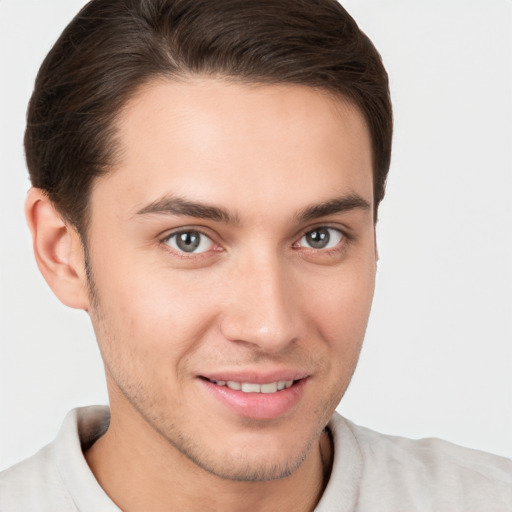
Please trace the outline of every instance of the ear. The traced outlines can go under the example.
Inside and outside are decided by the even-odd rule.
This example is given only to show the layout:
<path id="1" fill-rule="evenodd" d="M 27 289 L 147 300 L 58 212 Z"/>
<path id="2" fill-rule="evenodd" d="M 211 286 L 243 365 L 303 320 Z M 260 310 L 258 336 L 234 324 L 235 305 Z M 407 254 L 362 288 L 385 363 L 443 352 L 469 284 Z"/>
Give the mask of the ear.
<path id="1" fill-rule="evenodd" d="M 89 302 L 83 247 L 79 235 L 75 229 L 61 217 L 44 191 L 36 187 L 29 190 L 25 204 L 25 212 L 28 225 L 32 235 L 34 255 L 39 269 L 48 284 L 60 301 L 70 307 L 79 309 L 88 310 Z"/>

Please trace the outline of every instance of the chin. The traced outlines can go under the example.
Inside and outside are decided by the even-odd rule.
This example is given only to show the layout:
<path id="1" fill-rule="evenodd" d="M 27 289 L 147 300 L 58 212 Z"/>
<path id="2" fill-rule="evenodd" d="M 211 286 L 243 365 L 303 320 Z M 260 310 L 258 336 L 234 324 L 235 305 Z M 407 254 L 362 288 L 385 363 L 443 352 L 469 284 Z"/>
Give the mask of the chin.
<path id="1" fill-rule="evenodd" d="M 190 435 L 191 430 L 187 429 L 179 434 L 175 431 L 164 436 L 170 444 L 196 466 L 210 474 L 222 479 L 243 482 L 261 482 L 281 479 L 289 476 L 300 467 L 321 435 L 324 425 L 301 431 L 296 425 L 291 433 L 289 428 L 266 428 L 261 425 L 239 431 L 222 428 L 218 423 L 218 429 L 208 432 L 196 430 L 194 436 Z"/>
<path id="2" fill-rule="evenodd" d="M 262 453 L 261 448 L 257 454 L 249 450 L 240 450 L 215 457 L 205 455 L 193 450 L 186 450 L 182 448 L 182 453 L 197 466 L 214 476 L 226 480 L 242 482 L 262 482 L 276 480 L 288 477 L 297 470 L 305 459 L 309 451 L 311 443 L 307 447 L 297 452 L 286 454 L 282 453 L 274 454 L 266 450 Z"/>

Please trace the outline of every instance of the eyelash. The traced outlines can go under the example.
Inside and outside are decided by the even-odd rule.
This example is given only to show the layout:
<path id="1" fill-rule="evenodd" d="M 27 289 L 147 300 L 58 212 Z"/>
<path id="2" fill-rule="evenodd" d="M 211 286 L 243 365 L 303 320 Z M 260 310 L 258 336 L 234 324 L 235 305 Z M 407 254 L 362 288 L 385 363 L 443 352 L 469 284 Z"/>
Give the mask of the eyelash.
<path id="1" fill-rule="evenodd" d="M 173 232 L 161 239 L 161 243 L 166 247 L 166 249 L 176 256 L 185 259 L 194 259 L 208 257 L 211 251 L 217 252 L 221 252 L 222 248 L 215 243 L 210 236 L 200 229 L 196 228 L 181 228 Z M 172 238 L 177 237 L 182 234 L 187 234 L 198 233 L 199 235 L 208 239 L 214 247 L 213 249 L 209 248 L 209 249 L 198 253 L 194 252 L 186 253 L 188 252 L 178 249 L 176 249 L 170 246 L 169 242 Z"/>
<path id="2" fill-rule="evenodd" d="M 161 239 L 161 243 L 176 256 L 185 259 L 194 259 L 208 257 L 211 252 L 221 252 L 224 250 L 211 239 L 213 238 L 200 229 L 199 228 L 182 228 L 167 235 Z M 346 232 L 336 227 L 325 225 L 321 225 L 315 227 L 309 228 L 292 244 L 292 248 L 296 250 L 303 250 L 325 256 L 341 252 L 346 249 L 347 244 L 353 239 Z M 189 233 L 198 233 L 200 236 L 208 238 L 214 247 L 198 253 L 194 252 L 187 252 L 170 246 L 169 241 L 174 237 Z M 333 247 L 327 248 L 301 247 L 299 244 L 307 235 L 320 230 L 336 231 L 339 235 L 340 239 Z"/>
<path id="3" fill-rule="evenodd" d="M 318 226 L 313 228 L 308 229 L 293 245 L 294 248 L 303 249 L 317 253 L 321 253 L 327 255 L 332 253 L 337 252 L 346 245 L 348 238 L 346 234 L 341 230 L 339 228 L 335 228 L 331 226 Z M 332 232 L 336 232 L 336 237 L 339 237 L 338 241 L 331 247 L 325 247 L 317 248 L 309 246 L 309 247 L 300 246 L 299 243 L 309 235 L 316 232 L 318 233 L 322 231 L 328 231 L 327 245 L 331 242 Z"/>

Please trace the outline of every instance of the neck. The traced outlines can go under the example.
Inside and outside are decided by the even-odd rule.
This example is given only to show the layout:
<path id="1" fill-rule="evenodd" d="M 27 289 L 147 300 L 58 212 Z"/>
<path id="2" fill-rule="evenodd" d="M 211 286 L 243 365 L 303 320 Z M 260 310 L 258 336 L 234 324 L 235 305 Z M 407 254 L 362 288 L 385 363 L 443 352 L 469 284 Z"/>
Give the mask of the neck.
<path id="1" fill-rule="evenodd" d="M 161 436 L 150 429 L 143 419 L 131 420 L 121 424 L 113 411 L 111 423 L 107 431 L 84 455 L 94 475 L 104 490 L 124 512 L 134 512 L 150 510 L 156 512 L 172 509 L 190 512 L 209 510 L 222 510 L 228 512 L 248 511 L 263 512 L 290 510 L 299 512 L 313 511 L 326 485 L 332 462 L 332 446 L 329 435 L 325 431 L 311 448 L 299 468 L 287 477 L 271 481 L 249 482 L 227 480 L 211 474 L 196 465 Z"/>

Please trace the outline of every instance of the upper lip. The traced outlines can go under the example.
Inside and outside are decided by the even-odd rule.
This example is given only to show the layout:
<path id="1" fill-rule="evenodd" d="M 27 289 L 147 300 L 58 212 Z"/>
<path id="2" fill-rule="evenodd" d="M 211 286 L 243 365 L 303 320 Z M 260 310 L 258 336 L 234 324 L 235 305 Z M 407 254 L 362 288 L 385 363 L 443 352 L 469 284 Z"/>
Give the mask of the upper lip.
<path id="1" fill-rule="evenodd" d="M 308 372 L 286 369 L 288 370 L 280 370 L 261 372 L 263 371 L 217 371 L 209 373 L 200 374 L 199 376 L 214 381 L 230 381 L 248 383 L 263 384 L 281 381 L 300 380 L 309 376 Z"/>

